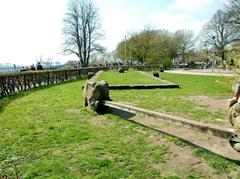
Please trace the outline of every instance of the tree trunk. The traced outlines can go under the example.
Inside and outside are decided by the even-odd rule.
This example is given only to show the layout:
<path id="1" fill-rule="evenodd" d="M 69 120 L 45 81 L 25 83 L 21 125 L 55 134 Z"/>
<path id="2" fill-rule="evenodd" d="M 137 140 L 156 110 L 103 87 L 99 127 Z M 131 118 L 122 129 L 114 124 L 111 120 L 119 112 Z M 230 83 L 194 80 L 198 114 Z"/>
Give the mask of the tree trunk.
<path id="1" fill-rule="evenodd" d="M 225 59 L 225 54 L 224 50 L 222 50 L 221 55 L 222 61 L 226 60 Z"/>

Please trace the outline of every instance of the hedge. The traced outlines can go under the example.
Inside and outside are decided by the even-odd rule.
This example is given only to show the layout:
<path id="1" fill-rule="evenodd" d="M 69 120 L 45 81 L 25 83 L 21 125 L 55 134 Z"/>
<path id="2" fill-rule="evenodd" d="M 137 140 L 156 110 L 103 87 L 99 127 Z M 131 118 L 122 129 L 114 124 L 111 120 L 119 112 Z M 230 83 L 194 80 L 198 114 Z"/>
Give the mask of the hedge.
<path id="1" fill-rule="evenodd" d="M 8 96 L 17 93 L 31 89 L 41 86 L 46 86 L 51 84 L 55 84 L 68 81 L 79 79 L 83 76 L 88 74 L 88 72 L 96 72 L 100 70 L 116 70 L 120 67 L 118 66 L 110 66 L 106 67 L 91 67 L 85 68 L 57 70 L 32 71 L 26 72 L 21 72 L 5 74 L 0 74 L 0 97 Z M 145 70 L 159 70 L 159 66 L 157 65 L 154 65 L 150 66 L 131 66 L 132 69 L 144 71 Z M 129 68 L 128 66 L 124 66 L 125 68 Z"/>
<path id="2" fill-rule="evenodd" d="M 79 79 L 84 75 L 87 75 L 88 72 L 96 72 L 100 70 L 105 70 L 108 68 L 104 67 L 98 67 L 96 68 L 82 68 L 78 69 L 58 70 L 34 71 L 27 72 L 23 72 L 4 74 L 0 74 L 0 97 L 12 95 L 16 93 L 24 91 L 41 86 L 47 86 L 45 85 L 55 84 L 68 81 Z"/>

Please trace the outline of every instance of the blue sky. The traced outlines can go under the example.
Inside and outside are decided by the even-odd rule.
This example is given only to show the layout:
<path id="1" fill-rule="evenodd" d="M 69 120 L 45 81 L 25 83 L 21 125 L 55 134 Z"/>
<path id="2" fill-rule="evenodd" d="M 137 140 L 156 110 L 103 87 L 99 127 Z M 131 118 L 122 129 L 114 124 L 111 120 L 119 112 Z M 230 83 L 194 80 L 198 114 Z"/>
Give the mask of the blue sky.
<path id="1" fill-rule="evenodd" d="M 44 58 L 50 57 L 56 60 L 63 62 L 76 59 L 74 56 L 64 56 L 60 54 L 61 50 L 62 36 L 61 31 L 63 26 L 62 21 L 67 5 L 68 0 L 0 0 L 0 63 L 31 64 L 35 63 L 41 56 Z M 98 7 L 102 20 L 102 26 L 105 36 L 101 43 L 103 46 L 107 47 L 109 51 L 114 50 L 118 42 L 122 40 L 126 33 L 143 30 L 144 26 L 149 25 L 156 29 L 162 28 L 167 29 L 173 32 L 179 29 L 187 29 L 192 30 L 197 34 L 201 29 L 202 25 L 208 21 L 217 10 L 227 4 L 227 0 L 93 0 Z"/>

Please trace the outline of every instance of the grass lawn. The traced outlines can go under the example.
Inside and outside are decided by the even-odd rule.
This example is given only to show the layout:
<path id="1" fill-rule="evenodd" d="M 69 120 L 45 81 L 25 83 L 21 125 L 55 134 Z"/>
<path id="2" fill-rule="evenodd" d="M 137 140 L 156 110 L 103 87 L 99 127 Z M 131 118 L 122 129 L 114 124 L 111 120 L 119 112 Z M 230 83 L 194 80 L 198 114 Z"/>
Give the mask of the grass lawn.
<path id="1" fill-rule="evenodd" d="M 94 177 L 103 178 L 118 178 L 123 177 L 142 178 L 153 177 L 157 178 L 161 176 L 160 172 L 152 167 L 153 164 L 164 163 L 170 155 L 167 145 L 155 145 L 148 140 L 148 136 L 153 135 L 155 132 L 121 119 L 119 117 L 109 114 L 103 116 L 99 116 L 87 108 L 83 107 L 83 100 L 81 87 L 85 81 L 78 81 L 65 84 L 52 86 L 41 90 L 34 90 L 16 98 L 12 97 L 1 99 L 0 128 L 0 177 L 5 175 L 13 179 L 15 175 L 14 164 L 16 159 L 16 169 L 19 175 L 24 178 L 33 178 L 37 177 L 44 178 L 64 178 L 83 177 L 90 178 Z"/>
<path id="2" fill-rule="evenodd" d="M 99 115 L 87 108 L 83 107 L 83 100 L 81 88 L 85 81 L 81 80 L 64 84 L 54 85 L 46 88 L 33 90 L 15 96 L 0 99 L 0 177 L 16 178 L 16 173 L 23 178 L 178 178 L 182 171 L 164 174 L 162 169 L 169 160 L 177 155 L 175 151 L 171 151 L 169 147 L 173 144 L 180 148 L 184 146 L 179 140 L 159 133 L 122 119 L 119 117 L 111 114 Z M 177 83 L 181 85 L 181 89 L 161 90 L 149 90 L 111 91 L 111 95 L 114 100 L 118 100 L 134 102 L 138 106 L 156 109 L 161 108 L 166 111 L 181 114 L 185 112 L 190 115 L 194 110 L 188 109 L 188 105 L 181 101 L 174 105 L 182 95 L 200 94 L 205 93 L 212 95 L 228 95 L 232 92 L 228 89 L 230 82 L 229 78 L 203 77 L 194 78 L 187 76 L 168 74 L 160 74 L 166 79 Z M 220 177 L 237 170 L 238 165 L 232 162 L 219 157 L 213 156 L 201 150 L 196 150 L 194 153 L 203 161 L 204 165 L 211 167 L 211 172 L 215 175 Z M 191 166 L 185 174 L 186 178 L 196 178 L 203 177 L 208 178 L 212 173 L 203 173 L 198 166 Z M 168 142 L 156 143 L 152 141 L 152 136 L 158 139 L 165 138 Z M 204 84 L 211 85 L 208 87 L 201 87 Z M 103 73 L 107 75 L 114 76 L 109 73 Z M 213 86 L 218 92 L 211 89 Z M 196 87 L 192 84 L 197 82 Z M 193 90 L 187 88 L 192 86 Z M 130 72 L 125 74 L 135 74 Z M 210 82 L 215 82 L 212 86 Z"/>
<path id="3" fill-rule="evenodd" d="M 151 78 L 147 75 L 138 71 L 125 71 L 124 73 L 120 73 L 116 71 L 102 71 L 101 75 L 98 77 L 97 77 L 96 81 L 106 80 L 109 84 L 114 85 L 118 85 L 139 84 L 162 84 L 165 82 L 163 82 L 158 79 Z"/>
<path id="4" fill-rule="evenodd" d="M 211 97 L 216 98 L 222 98 L 226 99 L 231 97 L 233 94 L 232 89 L 233 77 L 223 77 L 205 76 L 187 75 L 164 73 L 160 73 L 161 78 L 180 85 L 180 89 L 160 89 L 138 90 L 113 90 L 110 92 L 111 98 L 115 101 L 120 101 L 129 102 L 136 106 L 158 111 L 165 112 L 176 115 L 189 118 L 200 121 L 206 122 L 210 122 L 215 123 L 216 121 L 220 122 L 224 120 L 228 112 L 220 110 L 214 111 L 208 111 L 208 106 L 198 105 L 187 98 L 191 96 L 197 96 L 202 95 Z M 113 76 L 109 73 L 104 73 L 104 76 L 100 76 L 101 79 L 107 75 L 110 76 L 107 79 Z M 126 83 L 129 83 L 133 80 L 126 78 Z"/>

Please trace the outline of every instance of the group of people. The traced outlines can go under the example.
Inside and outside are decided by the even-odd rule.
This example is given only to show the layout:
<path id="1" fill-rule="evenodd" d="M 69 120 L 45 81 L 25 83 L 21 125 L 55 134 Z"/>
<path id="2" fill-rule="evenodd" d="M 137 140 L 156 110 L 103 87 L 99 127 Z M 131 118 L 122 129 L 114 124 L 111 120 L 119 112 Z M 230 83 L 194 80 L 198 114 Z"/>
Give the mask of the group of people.
<path id="1" fill-rule="evenodd" d="M 30 70 L 44 70 L 43 67 L 39 61 L 36 65 L 36 68 L 34 64 L 33 63 L 30 67 Z"/>
<path id="2" fill-rule="evenodd" d="M 39 61 L 36 65 L 36 68 L 34 64 L 33 64 L 29 67 L 22 67 L 21 71 L 20 69 L 21 72 L 26 71 L 33 70 L 31 71 L 38 70 L 44 70 L 44 69 L 40 62 Z"/>
<path id="3" fill-rule="evenodd" d="M 215 58 L 215 60 L 212 60 L 206 59 L 201 66 L 202 70 L 203 69 L 215 68 L 217 66 L 217 62 Z M 232 59 L 229 61 L 228 62 L 225 58 L 220 65 L 221 67 L 222 65 L 223 69 L 230 69 L 231 71 L 231 67 L 234 66 L 234 60 Z"/>
<path id="4" fill-rule="evenodd" d="M 215 60 L 211 60 L 208 59 L 204 60 L 204 61 L 201 67 L 202 69 L 206 69 L 213 68 L 217 65 L 217 61 Z"/>

